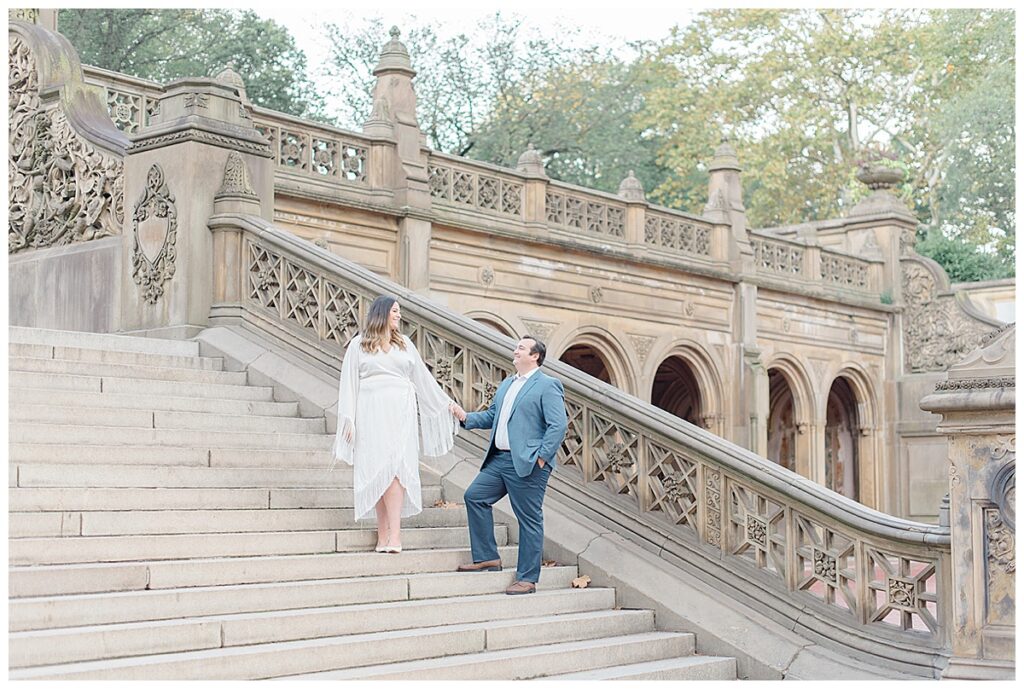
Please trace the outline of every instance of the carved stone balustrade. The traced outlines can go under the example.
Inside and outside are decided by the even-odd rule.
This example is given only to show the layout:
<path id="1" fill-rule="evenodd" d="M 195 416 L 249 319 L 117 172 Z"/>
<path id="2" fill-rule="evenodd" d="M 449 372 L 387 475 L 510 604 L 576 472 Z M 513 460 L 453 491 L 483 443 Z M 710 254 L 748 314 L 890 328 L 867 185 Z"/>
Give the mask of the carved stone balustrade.
<path id="1" fill-rule="evenodd" d="M 935 392 L 922 399 L 921 408 L 942 415 L 938 430 L 949 438 L 949 515 L 951 534 L 953 587 L 951 636 L 953 656 L 943 677 L 966 679 L 1014 679 L 1015 605 L 1015 326 L 1011 325 L 989 337 L 977 349 L 949 369 L 947 379 L 937 384 Z"/>
<path id="2" fill-rule="evenodd" d="M 565 384 L 569 427 L 550 486 L 587 514 L 665 557 L 704 571 L 743 600 L 836 647 L 849 648 L 893 667 L 933 675 L 948 656 L 949 529 L 890 517 L 835 494 L 752 453 L 591 378 L 556 360 L 544 365 Z M 513 341 L 256 217 L 220 213 L 209 220 L 215 240 L 215 295 L 210 325 L 231 325 L 257 331 L 327 371 L 337 372 L 345 344 L 355 334 L 371 300 L 380 293 L 395 293 L 403 304 L 403 326 L 446 392 L 468 409 L 483 409 L 508 371 Z"/>

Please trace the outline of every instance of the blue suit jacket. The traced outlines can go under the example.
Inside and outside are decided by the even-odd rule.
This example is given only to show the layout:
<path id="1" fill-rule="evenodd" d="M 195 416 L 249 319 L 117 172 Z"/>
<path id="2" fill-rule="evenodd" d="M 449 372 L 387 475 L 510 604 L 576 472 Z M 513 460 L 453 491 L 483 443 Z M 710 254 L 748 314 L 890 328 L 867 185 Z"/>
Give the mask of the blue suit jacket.
<path id="1" fill-rule="evenodd" d="M 516 396 L 508 423 L 509 439 L 514 468 L 519 476 L 526 477 L 531 473 L 538 459 L 543 459 L 554 468 L 557 454 L 566 434 L 567 420 L 564 402 L 564 390 L 560 381 L 538 370 L 527 381 Z M 497 451 L 494 442 L 501 405 L 514 378 L 510 375 L 500 385 L 489 408 L 484 411 L 469 413 L 463 425 L 468 429 L 491 428 L 490 445 L 483 464 Z"/>

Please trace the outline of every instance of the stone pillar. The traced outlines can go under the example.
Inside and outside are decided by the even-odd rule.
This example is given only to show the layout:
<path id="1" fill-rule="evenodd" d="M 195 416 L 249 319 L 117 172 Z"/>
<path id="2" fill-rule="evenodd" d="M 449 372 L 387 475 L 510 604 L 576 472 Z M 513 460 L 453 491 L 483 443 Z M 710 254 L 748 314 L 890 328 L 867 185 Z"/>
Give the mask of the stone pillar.
<path id="1" fill-rule="evenodd" d="M 517 162 L 516 170 L 526 176 L 524 195 L 524 220 L 526 225 L 540 231 L 547 231 L 546 202 L 546 192 L 549 178 L 546 173 L 540 152 L 536 150 L 533 144 L 529 143 L 526 151 L 522 153 Z"/>
<path id="2" fill-rule="evenodd" d="M 270 148 L 255 129 L 241 78 L 230 68 L 214 78 L 194 78 L 171 81 L 152 118 L 152 126 L 141 131 L 129 145 L 125 161 L 125 215 L 122 250 L 123 273 L 121 295 L 123 329 L 130 332 L 142 331 L 163 337 L 189 338 L 207 325 L 213 296 L 213 239 L 207 225 L 217 199 L 222 202 L 221 210 L 236 210 L 272 219 L 274 182 Z"/>
<path id="3" fill-rule="evenodd" d="M 923 398 L 920 408 L 943 416 L 937 430 L 949 439 L 949 519 L 951 535 L 951 607 L 947 619 L 953 655 L 942 677 L 964 679 L 1014 679 L 1015 605 L 1015 328 L 1012 324 L 983 343 L 980 348 L 949 369 L 947 380 L 937 384 L 935 392 Z"/>
<path id="4" fill-rule="evenodd" d="M 630 170 L 628 176 L 619 184 L 618 195 L 627 203 L 625 222 L 625 239 L 633 253 L 639 255 L 646 249 L 644 233 L 645 218 L 647 205 L 644 190 L 641 183 L 634 175 L 634 171 Z"/>
<path id="5" fill-rule="evenodd" d="M 373 92 L 374 114 L 372 119 L 391 123 L 396 144 L 396 155 L 393 161 L 394 202 L 406 212 L 399 222 L 398 243 L 398 279 L 408 288 L 419 291 L 426 291 L 430 284 L 429 252 L 432 229 L 429 212 L 432 206 L 429 190 L 429 180 L 427 167 L 429 150 L 425 144 L 425 138 L 418 125 L 416 113 L 416 96 L 412 81 L 416 74 L 406 47 L 399 40 L 400 32 L 396 26 L 390 29 L 391 40 L 382 48 L 379 61 L 373 73 L 377 80 Z"/>
<path id="6" fill-rule="evenodd" d="M 768 375 L 761 359 L 761 350 L 757 343 L 757 285 L 741 282 L 736 285 L 735 297 L 737 305 L 734 331 L 737 335 L 737 365 L 739 372 L 737 384 L 734 388 L 736 394 L 732 396 L 736 423 L 730 440 L 762 456 L 767 455 L 767 433 L 769 409 L 769 394 Z"/>
<path id="7" fill-rule="evenodd" d="M 729 236 L 728 259 L 734 272 L 739 273 L 754 273 L 753 251 L 747 235 L 748 229 L 742 195 L 742 185 L 740 179 L 741 168 L 735 149 L 724 137 L 709 167 L 709 189 L 708 200 L 703 215 L 717 225 L 728 226 Z"/>

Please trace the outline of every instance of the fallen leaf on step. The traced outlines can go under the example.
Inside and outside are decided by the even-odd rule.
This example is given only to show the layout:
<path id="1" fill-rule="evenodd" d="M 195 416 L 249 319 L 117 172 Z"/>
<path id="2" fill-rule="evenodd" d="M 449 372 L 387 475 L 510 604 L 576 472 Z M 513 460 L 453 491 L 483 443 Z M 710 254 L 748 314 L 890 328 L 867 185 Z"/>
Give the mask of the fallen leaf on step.
<path id="1" fill-rule="evenodd" d="M 444 501 L 443 499 L 440 499 L 435 502 L 433 506 L 438 508 L 445 509 L 458 509 L 461 505 L 457 503 L 453 502 Z"/>
<path id="2" fill-rule="evenodd" d="M 553 567 L 558 566 L 558 563 L 554 560 L 545 560 L 543 561 L 542 562 L 542 567 Z"/>
<path id="3" fill-rule="evenodd" d="M 583 575 L 572 580 L 572 588 L 587 588 L 590 582 L 591 578 L 587 575 Z"/>

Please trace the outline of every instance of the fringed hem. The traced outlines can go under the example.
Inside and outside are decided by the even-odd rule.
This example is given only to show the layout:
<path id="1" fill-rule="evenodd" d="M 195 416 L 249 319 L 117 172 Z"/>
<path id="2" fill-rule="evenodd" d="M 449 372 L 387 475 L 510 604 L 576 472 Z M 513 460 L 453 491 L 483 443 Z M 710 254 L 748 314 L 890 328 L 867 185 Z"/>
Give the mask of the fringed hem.
<path id="1" fill-rule="evenodd" d="M 446 408 L 442 411 L 430 415 L 421 413 L 420 424 L 422 443 L 421 451 L 424 456 L 435 457 L 445 455 L 453 449 L 454 443 L 454 436 L 458 434 L 458 427 L 451 412 Z"/>
<path id="2" fill-rule="evenodd" d="M 357 520 L 364 520 L 376 521 L 375 507 L 394 479 L 398 479 L 403 489 L 404 494 L 400 517 L 404 518 L 419 514 L 422 510 L 422 496 L 417 466 L 415 471 L 411 473 L 404 470 L 397 472 L 381 472 L 366 483 L 354 489 L 354 509 Z"/>
<path id="3" fill-rule="evenodd" d="M 354 446 L 354 442 L 349 442 L 344 439 L 343 433 L 346 424 L 354 425 L 350 419 L 346 418 L 342 419 L 338 419 L 338 426 L 332 446 L 331 451 L 331 460 L 328 467 L 328 471 L 333 471 L 336 467 L 337 463 L 341 461 L 350 466 L 353 466 Z"/>

